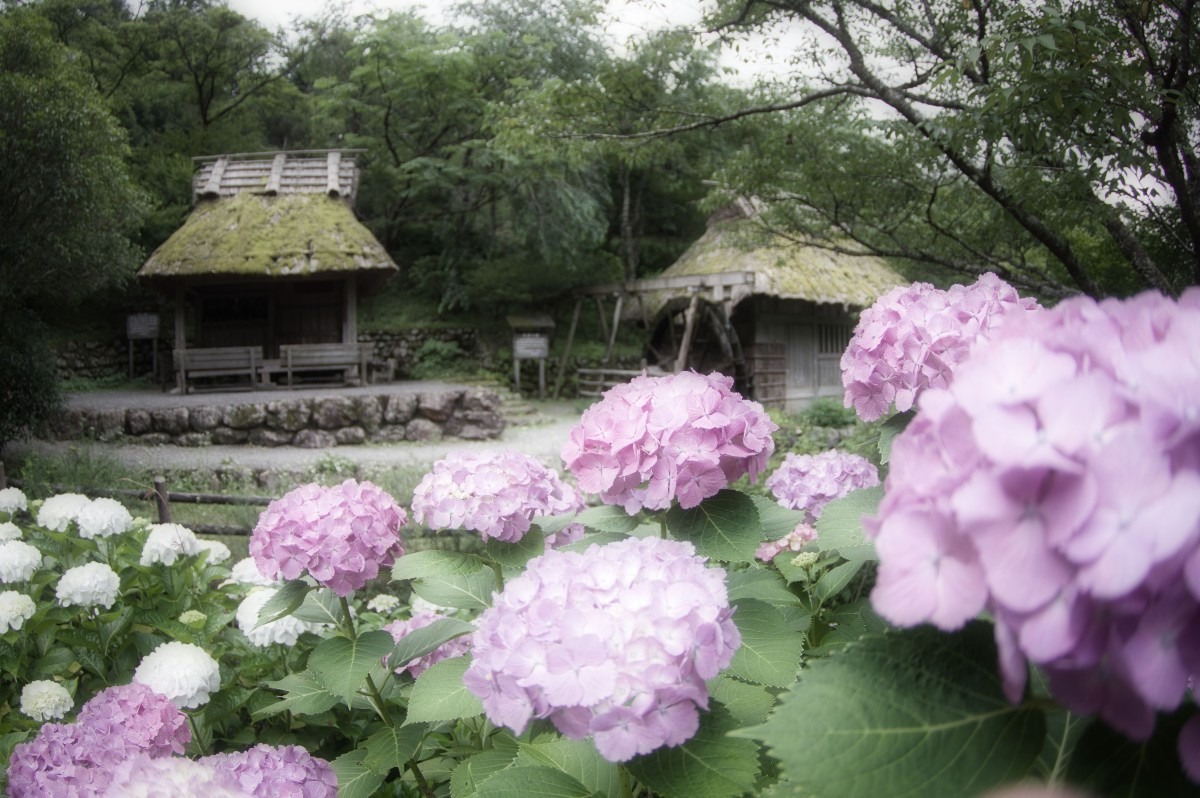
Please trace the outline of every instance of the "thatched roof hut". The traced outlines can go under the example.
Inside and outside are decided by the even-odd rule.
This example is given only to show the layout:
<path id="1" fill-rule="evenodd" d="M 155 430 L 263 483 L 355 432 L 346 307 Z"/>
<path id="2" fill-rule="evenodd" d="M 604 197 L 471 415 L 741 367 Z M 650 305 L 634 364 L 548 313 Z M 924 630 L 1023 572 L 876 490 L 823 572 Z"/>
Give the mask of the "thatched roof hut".
<path id="1" fill-rule="evenodd" d="M 225 155 L 199 158 L 193 180 L 193 210 L 183 224 L 146 260 L 137 277 L 174 299 L 175 351 L 235 347 L 260 348 L 265 359 L 279 358 L 281 346 L 355 344 L 357 337 L 357 297 L 397 272 L 397 266 L 367 228 L 356 218 L 352 207 L 360 174 L 350 150 Z"/>
<path id="2" fill-rule="evenodd" d="M 591 287 L 584 293 L 597 298 L 614 295 L 618 300 L 617 317 L 644 322 L 650 328 L 645 360 L 648 367 L 674 372 L 688 368 L 703 372 L 719 371 L 733 376 L 740 390 L 761 402 L 797 410 L 817 397 L 841 395 L 839 360 L 851 337 L 857 311 L 873 303 L 881 294 L 908 282 L 885 261 L 875 256 L 847 254 L 816 246 L 807 246 L 768 231 L 754 219 L 754 210 L 744 202 L 713 215 L 705 234 L 659 276 L 630 282 Z"/>

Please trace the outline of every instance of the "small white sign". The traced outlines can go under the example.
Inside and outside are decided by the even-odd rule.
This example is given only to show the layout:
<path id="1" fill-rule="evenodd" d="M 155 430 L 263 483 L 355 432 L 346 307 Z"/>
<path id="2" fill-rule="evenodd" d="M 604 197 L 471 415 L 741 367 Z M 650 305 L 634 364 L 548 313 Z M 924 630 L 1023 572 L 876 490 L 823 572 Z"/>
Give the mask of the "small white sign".
<path id="1" fill-rule="evenodd" d="M 541 334 L 517 334 L 513 340 L 513 357 L 519 359 L 545 358 L 549 356 L 549 337 Z"/>
<path id="2" fill-rule="evenodd" d="M 132 340 L 147 339 L 156 339 L 159 334 L 159 317 L 157 313 L 136 313 L 127 315 L 127 337 Z"/>

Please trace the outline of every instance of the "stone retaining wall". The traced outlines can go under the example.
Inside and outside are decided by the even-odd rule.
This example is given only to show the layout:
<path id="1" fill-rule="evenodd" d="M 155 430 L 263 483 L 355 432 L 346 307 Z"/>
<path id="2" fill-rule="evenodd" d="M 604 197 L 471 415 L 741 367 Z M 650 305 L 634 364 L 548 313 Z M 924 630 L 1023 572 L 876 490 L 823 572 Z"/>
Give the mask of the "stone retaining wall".
<path id="1" fill-rule="evenodd" d="M 375 442 L 432 441 L 447 438 L 481 440 L 498 438 L 505 426 L 498 394 L 485 388 L 464 387 L 407 393 L 383 393 L 351 396 L 281 397 L 248 403 L 177 406 L 151 409 L 137 408 L 111 409 L 69 408 L 41 434 L 51 439 L 70 440 L 89 438 L 106 441 L 122 438 L 138 444 L 192 446 L 221 445 L 295 446 L 305 448 L 319 448 Z"/>

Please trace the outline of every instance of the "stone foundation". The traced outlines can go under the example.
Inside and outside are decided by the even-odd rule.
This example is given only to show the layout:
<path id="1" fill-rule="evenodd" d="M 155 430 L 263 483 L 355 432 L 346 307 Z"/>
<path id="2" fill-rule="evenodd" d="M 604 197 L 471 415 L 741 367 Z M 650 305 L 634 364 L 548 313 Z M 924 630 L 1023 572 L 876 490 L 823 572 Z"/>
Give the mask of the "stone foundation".
<path id="1" fill-rule="evenodd" d="M 44 438 L 62 440 L 91 439 L 106 441 L 121 439 L 143 445 L 207 446 L 214 445 L 294 446 L 304 448 L 324 448 L 373 442 L 434 441 L 446 438 L 481 440 L 498 438 L 505 427 L 499 396 L 494 391 L 473 387 L 458 387 L 407 393 L 385 392 L 345 395 L 263 397 L 262 401 L 241 401 L 229 404 L 194 404 L 149 408 L 114 408 L 74 407 L 67 410 L 41 433 Z"/>

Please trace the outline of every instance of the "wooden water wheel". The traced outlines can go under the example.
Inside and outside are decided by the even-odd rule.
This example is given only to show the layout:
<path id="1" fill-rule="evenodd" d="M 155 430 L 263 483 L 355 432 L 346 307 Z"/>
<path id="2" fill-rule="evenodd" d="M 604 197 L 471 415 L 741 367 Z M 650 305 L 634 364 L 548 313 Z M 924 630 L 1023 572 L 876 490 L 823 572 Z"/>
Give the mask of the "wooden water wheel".
<path id="1" fill-rule="evenodd" d="M 741 344 L 722 304 L 706 301 L 694 293 L 691 298 L 681 297 L 671 300 L 666 304 L 653 325 L 646 351 L 646 361 L 669 373 L 692 369 L 703 374 L 718 372 L 734 378 L 736 391 L 746 393 L 746 366 Z"/>

